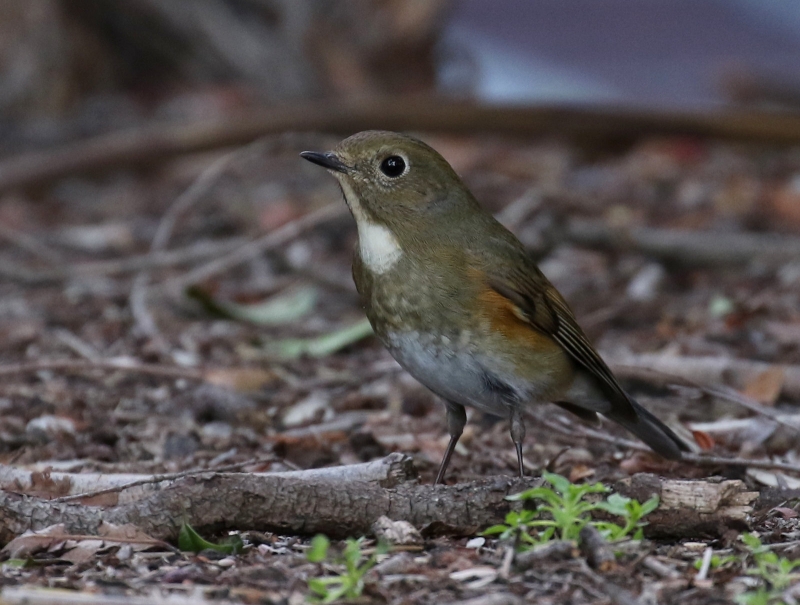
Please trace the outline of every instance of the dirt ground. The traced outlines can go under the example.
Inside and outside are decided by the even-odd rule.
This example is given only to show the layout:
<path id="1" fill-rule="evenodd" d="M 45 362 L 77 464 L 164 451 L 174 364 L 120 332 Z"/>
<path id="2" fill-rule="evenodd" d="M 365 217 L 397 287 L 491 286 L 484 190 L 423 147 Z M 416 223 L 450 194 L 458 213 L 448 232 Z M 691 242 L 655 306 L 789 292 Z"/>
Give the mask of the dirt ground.
<path id="1" fill-rule="evenodd" d="M 0 465 L 35 472 L 162 474 L 239 465 L 239 472 L 282 471 L 361 463 L 399 452 L 410 454 L 422 485 L 432 482 L 448 439 L 442 404 L 401 370 L 373 337 L 350 341 L 328 354 L 298 355 L 297 339 L 327 335 L 360 322 L 363 316 L 349 273 L 356 228 L 331 177 L 297 157 L 300 150 L 331 148 L 338 136 L 289 135 L 260 141 L 242 149 L 185 156 L 146 170 L 66 178 L 37 191 L 2 195 L 0 204 Z M 642 471 L 674 479 L 736 478 L 761 495 L 746 525 L 786 559 L 800 556 L 800 409 L 800 257 L 783 254 L 780 247 L 800 238 L 800 150 L 682 138 L 645 139 L 611 154 L 558 141 L 421 135 L 453 164 L 478 198 L 516 232 L 573 307 L 583 327 L 614 368 L 637 367 L 619 375 L 634 397 L 696 445 L 698 455 L 781 462 L 784 469 L 720 463 L 669 462 L 628 445 L 629 436 L 608 423 L 591 428 L 551 405 L 531 410 L 524 453 L 530 475 L 549 469 L 576 481 L 613 483 Z M 389 554 L 368 574 L 362 602 L 389 603 L 632 603 L 727 604 L 748 587 L 748 554 L 739 538 L 745 527 L 718 527 L 716 531 L 627 543 L 611 570 L 594 570 L 580 554 L 543 558 L 528 569 L 503 569 L 507 543 L 475 535 L 425 535 L 421 545 Z M 2 566 L 2 605 L 38 598 L 35 587 L 77 591 L 86 602 L 109 603 L 138 596 L 147 604 L 183 597 L 186 602 L 303 603 L 309 579 L 337 568 L 307 561 L 308 535 L 282 535 L 254 527 L 236 527 L 247 547 L 240 555 L 179 552 L 175 544 L 105 543 L 61 535 L 27 550 L 2 555 L 26 564 Z M 447 480 L 454 484 L 514 474 L 516 459 L 505 422 L 473 412 Z M 232 267 L 195 272 L 249 241 L 291 225 L 331 203 L 341 210 Z M 698 579 L 695 565 L 708 549 L 737 561 L 711 569 Z M 646 355 L 658 353 L 686 370 L 647 374 Z M 682 239 L 670 247 L 657 238 L 690 230 L 707 249 L 704 257 Z M 47 499 L 65 495 L 57 483 L 46 481 L 26 494 Z M 761 254 L 739 253 L 737 235 L 764 240 Z M 228 532 L 202 535 L 216 541 Z M 785 603 L 800 595 L 787 589 Z"/>

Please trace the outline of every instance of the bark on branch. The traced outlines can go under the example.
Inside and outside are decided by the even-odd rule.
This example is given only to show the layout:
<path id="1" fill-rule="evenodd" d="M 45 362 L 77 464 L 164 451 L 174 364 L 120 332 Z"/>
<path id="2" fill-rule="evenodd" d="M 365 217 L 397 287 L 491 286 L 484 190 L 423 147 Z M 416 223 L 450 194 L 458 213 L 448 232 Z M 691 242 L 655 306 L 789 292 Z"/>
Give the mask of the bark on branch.
<path id="1" fill-rule="evenodd" d="M 117 524 L 132 524 L 155 539 L 174 540 L 184 520 L 204 532 L 245 529 L 295 534 L 324 533 L 333 537 L 368 535 L 372 524 L 381 516 L 407 521 L 418 527 L 441 533 L 470 533 L 502 521 L 512 505 L 505 497 L 540 484 L 540 480 L 496 477 L 454 486 L 421 485 L 411 479 L 413 472 L 408 456 L 397 454 L 367 464 L 278 474 L 225 474 L 212 472 L 179 478 L 143 495 L 140 499 L 105 508 L 83 504 L 56 502 L 8 491 L 0 491 L 0 543 L 4 543 L 21 533 L 63 523 L 67 532 L 93 535 L 102 521 Z M 661 507 L 648 518 L 651 534 L 682 536 L 721 532 L 732 524 L 746 524 L 756 494 L 747 492 L 741 482 L 668 481 L 649 475 L 637 475 L 619 486 L 620 492 L 645 500 L 655 492 L 662 497 Z"/>
<path id="2" fill-rule="evenodd" d="M 650 536 L 667 537 L 681 536 L 697 538 L 703 535 L 720 536 L 728 528 L 744 529 L 749 526 L 754 503 L 758 497 L 758 492 L 748 491 L 743 482 L 738 480 L 667 480 L 651 474 L 641 473 L 621 481 L 613 486 L 616 491 L 626 496 L 643 502 L 655 495 L 659 496 L 659 507 L 644 519 L 648 524 L 644 532 Z"/>

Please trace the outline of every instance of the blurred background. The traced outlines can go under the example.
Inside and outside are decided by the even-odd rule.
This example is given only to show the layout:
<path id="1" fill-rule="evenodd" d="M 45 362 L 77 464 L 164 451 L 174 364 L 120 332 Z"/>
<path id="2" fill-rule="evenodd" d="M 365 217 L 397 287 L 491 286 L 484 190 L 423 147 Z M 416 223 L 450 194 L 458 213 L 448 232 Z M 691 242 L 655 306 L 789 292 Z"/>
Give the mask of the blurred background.
<path id="1" fill-rule="evenodd" d="M 425 473 L 439 461 L 445 438 L 443 416 L 433 397 L 409 380 L 369 335 L 349 274 L 355 230 L 333 178 L 298 158 L 299 150 L 328 150 L 343 137 L 368 128 L 407 130 L 427 140 L 450 161 L 479 199 L 516 233 L 574 307 L 588 333 L 611 362 L 671 372 L 706 385 L 720 383 L 766 406 L 796 405 L 800 393 L 800 3 L 776 0 L 97 0 L 4 0 L 0 5 L 0 362 L 131 359 L 187 369 L 224 368 L 197 381 L 161 383 L 134 377 L 106 384 L 49 375 L 31 391 L 9 382 L 0 393 L 0 454 L 25 462 L 74 459 L 124 464 L 147 460 L 168 471 L 271 451 L 301 468 L 366 458 L 397 449 L 417 452 Z M 786 434 L 744 408 L 716 403 L 703 407 L 669 390 L 639 395 L 667 420 L 702 423 L 706 446 L 772 454 L 792 451 Z M 463 478 L 514 468 L 504 427 L 467 434 L 453 472 Z M 547 432 L 527 453 L 538 464 L 562 446 Z M 715 425 L 721 414 L 758 419 L 760 425 Z M 608 444 L 588 441 L 592 460 L 610 455 Z M 301 430 L 316 423 L 326 425 L 310 440 Z"/>
<path id="2" fill-rule="evenodd" d="M 478 0 L 382 1 L 192 0 L 6 0 L 0 10 L 0 102 L 4 140 L 72 134 L 128 124 L 140 118 L 205 117 L 244 106 L 371 96 L 438 94 L 503 103 L 584 103 L 674 109 L 723 107 L 741 104 L 796 108 L 800 94 L 797 65 L 800 59 L 800 7 L 780 0 L 674 0 L 570 0 L 502 0 L 491 4 Z M 71 120 L 59 128 L 46 120 Z"/>

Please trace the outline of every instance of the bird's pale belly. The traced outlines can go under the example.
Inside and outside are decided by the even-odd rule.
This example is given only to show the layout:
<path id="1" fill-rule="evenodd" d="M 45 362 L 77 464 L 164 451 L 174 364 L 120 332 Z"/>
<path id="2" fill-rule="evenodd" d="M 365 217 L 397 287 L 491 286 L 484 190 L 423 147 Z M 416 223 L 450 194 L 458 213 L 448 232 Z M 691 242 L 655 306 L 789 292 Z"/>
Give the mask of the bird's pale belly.
<path id="1" fill-rule="evenodd" d="M 498 416 L 507 417 L 512 407 L 523 404 L 527 398 L 526 384 L 515 384 L 516 380 L 509 376 L 500 376 L 488 370 L 477 355 L 444 337 L 415 332 L 388 333 L 383 341 L 392 355 L 409 374 L 440 397 L 459 404 L 476 408 Z"/>

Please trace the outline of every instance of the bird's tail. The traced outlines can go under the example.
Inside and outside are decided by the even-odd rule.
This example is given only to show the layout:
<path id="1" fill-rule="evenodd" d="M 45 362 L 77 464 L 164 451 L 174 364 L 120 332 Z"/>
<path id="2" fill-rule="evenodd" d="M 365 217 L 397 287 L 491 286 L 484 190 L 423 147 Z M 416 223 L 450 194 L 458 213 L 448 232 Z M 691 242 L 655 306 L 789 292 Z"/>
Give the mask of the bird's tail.
<path id="1" fill-rule="evenodd" d="M 672 430 L 646 409 L 629 397 L 630 402 L 636 413 L 635 417 L 629 414 L 616 414 L 612 411 L 604 412 L 605 416 L 617 423 L 635 435 L 656 452 L 666 458 L 678 461 L 682 456 L 682 452 L 690 450 L 687 444 L 675 434 Z"/>

